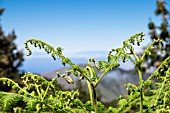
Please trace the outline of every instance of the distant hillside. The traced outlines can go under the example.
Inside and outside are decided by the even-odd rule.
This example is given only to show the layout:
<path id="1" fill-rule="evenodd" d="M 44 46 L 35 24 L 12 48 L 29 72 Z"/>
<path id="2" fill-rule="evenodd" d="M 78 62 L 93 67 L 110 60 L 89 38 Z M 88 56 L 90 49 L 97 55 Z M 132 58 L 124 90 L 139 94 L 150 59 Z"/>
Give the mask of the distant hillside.
<path id="1" fill-rule="evenodd" d="M 97 90 L 101 95 L 102 96 L 101 101 L 106 102 L 112 101 L 113 99 L 117 99 L 119 95 L 126 95 L 127 92 L 124 87 L 124 84 L 130 83 L 137 84 L 139 83 L 138 75 L 131 70 L 127 71 L 120 68 L 114 68 L 112 71 L 108 72 L 99 84 L 97 88 Z M 67 70 L 72 69 L 69 67 L 65 67 L 58 70 L 53 71 L 42 75 L 44 77 L 50 79 L 54 78 L 56 76 L 56 72 L 62 73 L 60 74 L 66 73 Z M 76 84 L 71 85 L 67 83 L 66 82 L 63 78 L 59 78 L 58 82 L 62 85 L 65 89 L 76 88 Z M 72 75 L 71 76 L 75 81 L 78 80 L 77 78 Z M 85 81 L 82 81 L 84 87 L 85 87 L 87 90 Z M 84 68 L 87 66 L 85 65 L 79 65 Z M 98 75 L 102 75 L 100 74 L 102 73 L 98 72 L 97 71 Z M 147 76 L 145 75 L 144 75 L 145 77 Z"/>

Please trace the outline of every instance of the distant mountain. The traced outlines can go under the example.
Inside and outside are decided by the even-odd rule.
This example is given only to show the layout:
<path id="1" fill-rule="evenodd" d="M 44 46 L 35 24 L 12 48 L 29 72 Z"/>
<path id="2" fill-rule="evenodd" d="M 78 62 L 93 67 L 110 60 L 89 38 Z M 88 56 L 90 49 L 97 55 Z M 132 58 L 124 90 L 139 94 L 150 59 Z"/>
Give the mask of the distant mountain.
<path id="1" fill-rule="evenodd" d="M 126 95 L 127 93 L 127 92 L 124 87 L 124 84 L 130 83 L 137 84 L 139 83 L 138 75 L 132 70 L 124 70 L 120 68 L 114 68 L 112 71 L 108 72 L 99 84 L 97 88 L 97 91 L 101 94 L 102 98 L 101 98 L 103 102 L 108 102 L 118 98 L 118 96 L 122 95 Z M 50 79 L 55 77 L 56 76 L 56 72 L 58 72 L 62 74 L 66 73 L 67 70 L 72 69 L 69 67 L 65 67 L 58 70 L 53 71 L 45 74 L 42 74 L 43 77 Z M 63 86 L 64 86 L 65 89 L 76 88 L 76 84 L 73 84 L 71 85 L 67 83 L 66 82 L 63 78 L 59 78 L 58 82 Z M 85 81 L 82 81 L 84 88 L 88 89 L 87 88 Z M 71 76 L 74 80 L 75 81 L 79 79 L 77 78 L 72 75 Z M 83 64 L 84 65 L 78 65 L 81 66 L 83 68 L 85 68 L 87 66 Z M 99 72 L 96 73 L 99 75 L 101 75 L 101 73 Z M 144 76 L 146 76 L 145 74 Z"/>

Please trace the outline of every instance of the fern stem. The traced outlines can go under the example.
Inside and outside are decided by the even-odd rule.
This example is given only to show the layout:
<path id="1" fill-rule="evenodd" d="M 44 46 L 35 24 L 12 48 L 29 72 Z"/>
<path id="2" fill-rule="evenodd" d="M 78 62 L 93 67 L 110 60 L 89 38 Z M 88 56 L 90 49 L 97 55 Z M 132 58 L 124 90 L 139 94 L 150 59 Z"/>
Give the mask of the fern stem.
<path id="1" fill-rule="evenodd" d="M 17 86 L 18 89 L 21 90 L 26 94 L 31 96 L 26 90 L 22 90 L 24 89 L 22 88 L 17 84 L 19 83 L 16 83 L 12 80 L 8 78 L 0 78 L 0 81 L 10 81 L 13 85 Z"/>
<path id="2" fill-rule="evenodd" d="M 35 87 L 37 91 L 38 95 L 41 99 L 42 101 L 43 99 L 39 90 L 37 84 L 35 84 Z"/>
<path id="3" fill-rule="evenodd" d="M 45 92 L 43 97 L 42 98 L 44 99 L 47 93 L 49 88 L 49 83 L 48 85 Z"/>
<path id="4" fill-rule="evenodd" d="M 95 112 L 96 113 L 98 113 L 97 106 L 97 99 L 96 90 L 96 86 L 92 85 L 93 93 L 93 104 Z"/>
<path id="5" fill-rule="evenodd" d="M 93 106 L 93 96 L 91 86 L 89 81 L 87 79 L 86 81 L 88 88 L 90 99 L 90 100 Z"/>
<path id="6" fill-rule="evenodd" d="M 143 93 L 142 86 L 143 82 L 142 73 L 140 69 L 141 69 L 141 64 L 143 64 L 139 61 L 141 61 L 137 55 L 133 52 L 133 54 L 136 59 L 136 61 L 139 63 L 136 64 L 138 68 L 138 70 L 137 68 L 138 72 L 140 83 L 139 82 L 140 86 L 140 113 L 143 113 Z"/>
<path id="7" fill-rule="evenodd" d="M 52 109 L 53 111 L 54 109 L 54 107 L 52 105 L 44 103 L 46 105 Z"/>
<path id="8" fill-rule="evenodd" d="M 143 85 L 142 73 L 138 67 L 138 71 L 140 82 L 140 113 L 143 113 L 143 96 L 142 83 Z"/>
<path id="9" fill-rule="evenodd" d="M 148 49 L 145 49 L 143 54 L 141 58 L 139 60 L 138 56 L 134 54 L 135 58 L 136 57 L 138 63 L 137 67 L 138 65 L 138 71 L 140 82 L 140 113 L 143 113 L 143 88 L 142 90 L 143 81 L 141 69 L 144 58 L 146 54 L 148 54 L 149 49 L 151 49 L 151 48 L 156 42 L 160 41 L 159 38 L 158 40 L 154 40 L 147 48 Z"/>

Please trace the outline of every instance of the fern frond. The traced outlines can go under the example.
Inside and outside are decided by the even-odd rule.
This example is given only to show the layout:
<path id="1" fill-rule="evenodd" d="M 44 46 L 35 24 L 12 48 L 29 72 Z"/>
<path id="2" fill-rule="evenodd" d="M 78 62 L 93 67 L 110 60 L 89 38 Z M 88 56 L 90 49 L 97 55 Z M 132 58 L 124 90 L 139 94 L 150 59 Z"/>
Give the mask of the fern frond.
<path id="1" fill-rule="evenodd" d="M 13 107 L 17 106 L 17 103 L 22 100 L 23 100 L 23 97 L 17 94 L 11 93 L 1 92 L 0 90 L 0 111 L 8 112 L 12 112 Z"/>

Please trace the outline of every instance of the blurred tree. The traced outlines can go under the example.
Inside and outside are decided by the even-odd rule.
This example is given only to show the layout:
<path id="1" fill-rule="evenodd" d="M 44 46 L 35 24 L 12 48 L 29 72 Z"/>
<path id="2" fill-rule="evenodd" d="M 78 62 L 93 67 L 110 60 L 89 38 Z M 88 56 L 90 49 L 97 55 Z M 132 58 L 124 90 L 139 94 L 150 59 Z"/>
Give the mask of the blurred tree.
<path id="1" fill-rule="evenodd" d="M 160 65 L 163 60 L 165 60 L 169 55 L 170 57 L 170 33 L 168 20 L 170 18 L 168 17 L 170 13 L 169 12 L 167 8 L 164 6 L 166 6 L 166 2 L 163 0 L 158 0 L 157 3 L 157 7 L 155 11 L 156 16 L 160 16 L 162 17 L 162 21 L 160 25 L 158 26 L 156 26 L 154 22 L 150 20 L 149 25 L 148 23 L 148 27 L 150 31 L 151 32 L 149 32 L 151 40 L 153 41 L 155 39 L 161 39 L 162 41 L 162 43 L 156 43 L 153 49 L 152 50 L 151 55 L 147 55 L 145 61 L 146 62 L 144 67 L 143 68 L 144 72 L 148 69 L 152 68 L 150 67 L 154 67 L 156 68 Z"/>
<path id="2" fill-rule="evenodd" d="M 0 26 L 0 77 L 5 77 L 10 78 L 16 81 L 16 82 L 20 82 L 20 76 L 22 72 L 19 71 L 19 67 L 23 64 L 22 63 L 24 60 L 22 51 L 18 51 L 17 48 L 16 43 L 15 45 L 14 41 L 16 38 L 15 32 L 13 30 L 11 34 L 9 34 L 6 36 L 3 31 L 1 25 Z M 1 83 L 0 84 L 0 90 L 4 90 L 7 91 L 11 88 L 8 88 Z M 0 16 L 1 16 L 5 9 L 4 8 L 0 8 Z"/>
<path id="3" fill-rule="evenodd" d="M 0 16 L 1 16 L 5 9 L 4 8 L 0 8 Z"/>

